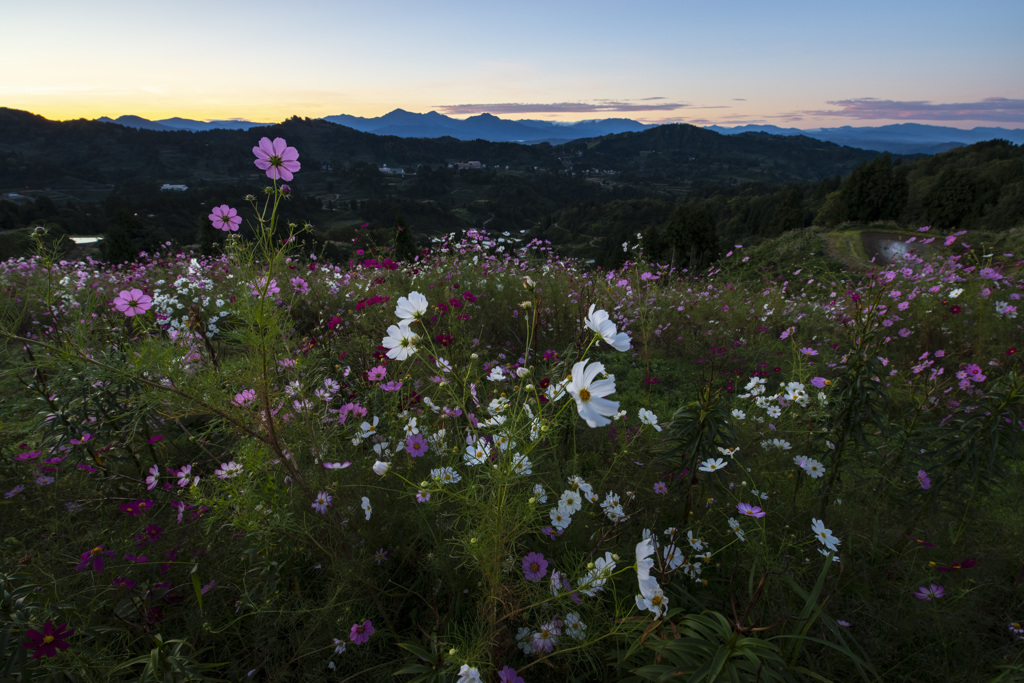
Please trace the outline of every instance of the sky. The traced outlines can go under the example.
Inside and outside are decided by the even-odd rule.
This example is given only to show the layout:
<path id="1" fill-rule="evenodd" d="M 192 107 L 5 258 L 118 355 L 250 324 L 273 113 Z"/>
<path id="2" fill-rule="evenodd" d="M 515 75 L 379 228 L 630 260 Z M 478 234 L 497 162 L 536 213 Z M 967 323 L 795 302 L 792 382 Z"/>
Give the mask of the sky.
<path id="1" fill-rule="evenodd" d="M 487 111 L 502 118 L 565 121 L 622 117 L 649 123 L 684 122 L 699 125 L 771 124 L 799 128 L 878 125 L 911 122 L 967 128 L 984 125 L 1024 129 L 1024 0 L 839 2 L 640 0 L 558 0 L 509 2 L 394 0 L 379 2 L 340 0 L 183 0 L 161 3 L 120 0 L 42 0 L 4 8 L 5 35 L 0 44 L 0 106 L 29 111 L 54 120 L 135 115 L 154 120 L 173 117 L 277 122 L 294 115 L 313 118 L 337 114 L 377 117 L 397 108 L 420 113 L 435 111 L 459 118 Z"/>

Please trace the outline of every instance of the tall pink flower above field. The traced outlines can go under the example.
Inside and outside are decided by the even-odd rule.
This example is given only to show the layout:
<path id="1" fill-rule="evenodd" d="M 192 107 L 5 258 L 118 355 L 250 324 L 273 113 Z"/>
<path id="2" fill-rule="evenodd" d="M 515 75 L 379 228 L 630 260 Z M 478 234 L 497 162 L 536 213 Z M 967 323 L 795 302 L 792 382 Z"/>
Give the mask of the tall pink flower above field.
<path id="1" fill-rule="evenodd" d="M 238 214 L 237 210 L 224 204 L 213 208 L 211 213 L 208 217 L 212 223 L 214 228 L 228 232 L 238 231 L 242 219 Z"/>
<path id="2" fill-rule="evenodd" d="M 252 151 L 256 157 L 254 164 L 266 173 L 269 178 L 289 181 L 293 180 L 293 173 L 300 170 L 300 164 L 297 160 L 299 155 L 296 149 L 288 146 L 283 138 L 275 138 L 272 142 L 268 137 L 263 137 Z"/>
<path id="3" fill-rule="evenodd" d="M 112 302 L 116 309 L 121 312 L 130 317 L 144 313 L 152 306 L 152 298 L 141 290 L 132 288 L 134 289 L 121 291 L 116 298 Z"/>

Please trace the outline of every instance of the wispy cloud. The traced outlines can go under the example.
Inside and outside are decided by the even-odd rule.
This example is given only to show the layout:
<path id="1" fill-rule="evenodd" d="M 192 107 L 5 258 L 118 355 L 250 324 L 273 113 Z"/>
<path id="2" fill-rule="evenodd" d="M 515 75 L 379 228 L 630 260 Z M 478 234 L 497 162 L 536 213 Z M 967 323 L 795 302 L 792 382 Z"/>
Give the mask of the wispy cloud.
<path id="1" fill-rule="evenodd" d="M 841 117 L 865 120 L 887 119 L 896 120 L 963 121 L 1014 122 L 1024 122 L 1024 100 L 993 97 L 974 102 L 958 103 L 934 103 L 926 101 L 900 101 L 865 98 L 831 101 L 827 103 L 838 108 L 832 109 L 799 112 L 799 114 L 822 117 Z"/>
<path id="2" fill-rule="evenodd" d="M 652 100 L 662 100 L 666 98 L 659 97 L 636 101 L 599 100 L 591 102 L 527 103 L 505 103 L 442 105 L 434 107 L 441 113 L 448 115 L 468 115 L 484 113 L 496 114 L 565 113 L 599 113 L 653 111 L 673 111 L 688 107 L 688 104 L 675 102 L 652 102 Z"/>

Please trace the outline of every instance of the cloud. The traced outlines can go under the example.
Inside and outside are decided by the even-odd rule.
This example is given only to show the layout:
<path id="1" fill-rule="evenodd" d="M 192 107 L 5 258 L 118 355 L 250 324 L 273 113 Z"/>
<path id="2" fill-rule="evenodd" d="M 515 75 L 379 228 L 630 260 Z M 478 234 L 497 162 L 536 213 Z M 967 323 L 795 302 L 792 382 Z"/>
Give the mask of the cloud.
<path id="1" fill-rule="evenodd" d="M 543 103 L 508 103 L 441 105 L 434 107 L 441 113 L 448 115 L 467 115 L 485 113 L 496 114 L 559 113 L 573 113 L 659 111 L 672 111 L 691 106 L 684 103 L 660 102 L 650 104 L 650 100 L 665 98 L 648 98 L 647 103 L 628 101 L 599 100 L 590 103 L 578 102 Z"/>
<path id="2" fill-rule="evenodd" d="M 1024 123 L 1024 100 L 993 97 L 974 102 L 960 103 L 933 103 L 926 101 L 904 101 L 884 100 L 873 98 L 859 98 L 827 102 L 837 109 L 798 112 L 803 115 L 825 117 L 832 116 L 865 120 L 888 119 L 892 120 L 967 121 L 1009 122 Z"/>

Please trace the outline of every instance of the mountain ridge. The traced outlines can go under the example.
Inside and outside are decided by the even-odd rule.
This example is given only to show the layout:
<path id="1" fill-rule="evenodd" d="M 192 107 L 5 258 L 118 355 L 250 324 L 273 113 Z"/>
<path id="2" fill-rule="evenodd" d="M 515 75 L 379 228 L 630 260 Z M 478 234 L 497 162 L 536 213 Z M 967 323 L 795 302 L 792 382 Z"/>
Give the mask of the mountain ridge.
<path id="1" fill-rule="evenodd" d="M 558 122 L 530 119 L 510 120 L 486 112 L 458 120 L 435 111 L 422 114 L 397 108 L 379 117 L 362 117 L 346 114 L 329 115 L 319 119 L 367 133 L 408 138 L 432 138 L 451 137 L 458 140 L 483 140 L 491 142 L 546 143 L 556 145 L 577 140 L 627 132 L 639 132 L 667 124 L 644 124 L 628 118 L 593 119 L 575 122 Z M 902 123 L 879 126 L 847 126 L 804 129 L 763 124 L 748 124 L 740 126 L 697 126 L 725 135 L 756 133 L 785 136 L 801 135 L 825 142 L 874 151 L 901 154 L 936 154 L 961 146 L 994 139 L 1005 139 L 1016 144 L 1024 144 L 1024 129 L 1010 129 L 998 127 L 978 127 L 966 129 L 915 123 Z M 132 114 L 113 119 L 102 117 L 95 120 L 144 130 L 173 131 L 242 130 L 277 125 L 273 123 L 232 120 L 201 121 L 177 117 L 152 121 Z"/>

